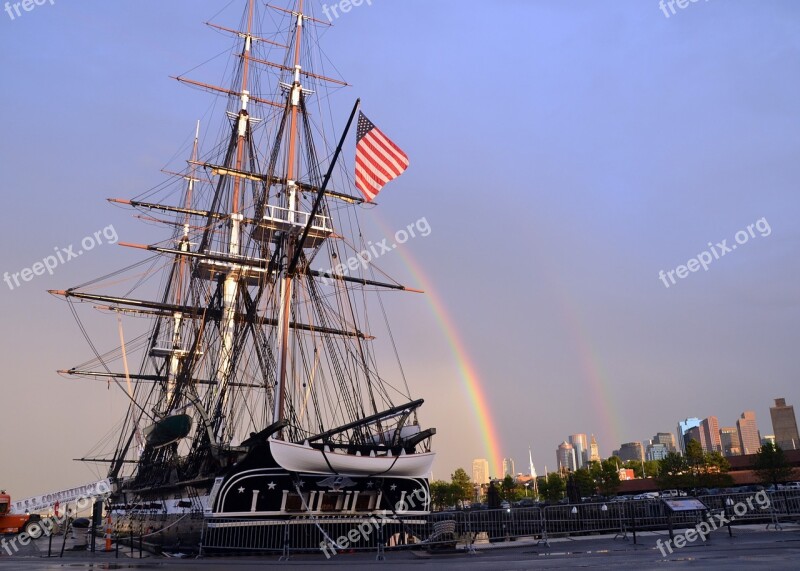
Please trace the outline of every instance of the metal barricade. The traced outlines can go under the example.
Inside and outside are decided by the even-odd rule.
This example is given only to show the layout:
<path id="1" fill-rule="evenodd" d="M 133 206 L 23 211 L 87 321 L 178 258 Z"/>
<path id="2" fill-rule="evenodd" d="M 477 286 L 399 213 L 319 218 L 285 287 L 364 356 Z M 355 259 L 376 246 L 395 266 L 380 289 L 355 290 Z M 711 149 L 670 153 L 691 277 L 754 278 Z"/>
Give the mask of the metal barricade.
<path id="1" fill-rule="evenodd" d="M 603 503 L 561 504 L 538 507 L 514 507 L 505 509 L 434 512 L 426 516 L 375 515 L 370 517 L 311 517 L 282 520 L 210 519 L 205 524 L 202 542 L 203 549 L 212 550 L 277 552 L 288 558 L 293 553 L 321 552 L 329 558 L 343 551 L 375 551 L 377 559 L 382 559 L 384 549 L 418 548 L 431 550 L 463 548 L 472 554 L 481 543 L 510 542 L 526 536 L 548 545 L 548 538 L 598 534 L 615 534 L 614 538 L 628 539 L 628 533 L 647 532 L 662 533 L 671 529 L 692 528 L 704 521 L 714 522 L 712 530 L 729 528 L 728 524 L 766 523 L 780 529 L 782 522 L 800 520 L 800 490 L 784 490 L 775 492 L 733 493 L 699 497 L 709 510 L 678 511 L 670 512 L 659 499 L 611 500 Z"/>
<path id="2" fill-rule="evenodd" d="M 287 559 L 293 553 L 321 552 L 329 558 L 341 552 L 364 551 L 376 551 L 380 557 L 384 549 L 395 549 L 413 547 L 455 546 L 463 537 L 468 526 L 464 513 L 456 512 L 450 514 L 434 514 L 418 517 L 410 516 L 406 517 L 378 514 L 368 517 L 295 518 L 286 520 L 260 520 L 221 518 L 208 520 L 203 533 L 202 548 L 206 551 L 228 551 L 279 552 Z"/>
<path id="3" fill-rule="evenodd" d="M 500 541 L 510 541 L 514 536 L 513 531 L 515 527 L 514 519 L 512 515 L 513 511 L 510 509 L 474 510 L 469 513 L 469 517 L 471 530 L 474 535 L 474 541 L 484 541 L 492 543 Z"/>
<path id="4" fill-rule="evenodd" d="M 287 522 L 272 520 L 247 520 L 223 518 L 225 519 L 210 519 L 206 523 L 202 539 L 202 549 L 207 550 L 256 551 L 280 551 L 283 547 Z"/>

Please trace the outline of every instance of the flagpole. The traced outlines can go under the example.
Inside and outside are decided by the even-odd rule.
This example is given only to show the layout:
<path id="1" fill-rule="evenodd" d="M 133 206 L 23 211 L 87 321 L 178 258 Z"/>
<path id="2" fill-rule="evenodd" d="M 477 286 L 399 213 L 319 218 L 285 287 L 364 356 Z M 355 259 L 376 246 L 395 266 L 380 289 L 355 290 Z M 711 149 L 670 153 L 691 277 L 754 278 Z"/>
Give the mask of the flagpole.
<path id="1" fill-rule="evenodd" d="M 301 237 L 296 245 L 295 252 L 288 271 L 290 275 L 294 273 L 301 253 L 302 253 L 304 243 L 309 233 L 319 209 L 327 187 L 353 121 L 360 105 L 360 98 L 356 101 L 343 133 L 332 159 L 315 201 L 306 226 Z"/>

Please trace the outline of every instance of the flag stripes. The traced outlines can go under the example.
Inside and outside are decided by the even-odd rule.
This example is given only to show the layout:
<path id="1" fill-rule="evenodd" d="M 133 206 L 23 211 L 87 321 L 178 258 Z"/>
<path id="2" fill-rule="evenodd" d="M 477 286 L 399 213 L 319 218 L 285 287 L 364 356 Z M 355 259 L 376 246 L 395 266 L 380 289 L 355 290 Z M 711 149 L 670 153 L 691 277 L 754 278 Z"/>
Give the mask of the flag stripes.
<path id="1" fill-rule="evenodd" d="M 357 132 L 356 159 L 356 186 L 363 194 L 367 202 L 372 201 L 378 193 L 387 183 L 401 175 L 409 166 L 408 156 L 365 117 L 360 111 Z"/>

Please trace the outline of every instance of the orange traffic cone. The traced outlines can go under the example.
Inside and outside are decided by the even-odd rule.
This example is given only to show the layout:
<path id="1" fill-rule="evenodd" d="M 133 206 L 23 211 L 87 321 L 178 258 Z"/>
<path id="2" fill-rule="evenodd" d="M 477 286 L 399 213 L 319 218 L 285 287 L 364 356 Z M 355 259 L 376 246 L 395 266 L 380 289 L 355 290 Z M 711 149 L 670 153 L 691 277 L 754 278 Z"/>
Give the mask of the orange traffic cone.
<path id="1" fill-rule="evenodd" d="M 112 537 L 111 539 L 112 531 L 112 522 L 111 513 L 109 509 L 107 516 L 107 521 L 105 537 L 105 551 L 108 552 L 112 551 Z"/>

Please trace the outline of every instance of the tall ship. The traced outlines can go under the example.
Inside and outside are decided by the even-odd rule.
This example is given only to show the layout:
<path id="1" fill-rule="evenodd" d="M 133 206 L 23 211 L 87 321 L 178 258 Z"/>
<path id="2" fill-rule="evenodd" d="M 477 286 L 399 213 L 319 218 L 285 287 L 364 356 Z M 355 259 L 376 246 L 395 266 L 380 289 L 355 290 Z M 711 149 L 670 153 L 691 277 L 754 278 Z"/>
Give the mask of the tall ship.
<path id="1" fill-rule="evenodd" d="M 423 401 L 412 396 L 390 330 L 384 300 L 387 293 L 415 292 L 385 275 L 373 261 L 377 250 L 362 232 L 360 217 L 367 216 L 376 191 L 405 168 L 403 154 L 355 108 L 333 135 L 331 100 L 347 83 L 324 72 L 325 59 L 317 51 L 320 30 L 331 24 L 306 12 L 303 0 L 279 7 L 243 0 L 244 14 L 238 27 L 207 24 L 232 40 L 230 84 L 220 86 L 192 77 L 176 77 L 182 83 L 215 96 L 220 135 L 214 148 L 203 150 L 196 134 L 184 170 L 167 174 L 165 182 L 133 199 L 108 199 L 163 231 L 155 244 L 119 243 L 142 253 L 137 263 L 67 290 L 50 292 L 68 301 L 91 348 L 91 359 L 60 373 L 115 385 L 124 395 L 128 408 L 107 442 L 84 460 L 106 466 L 114 489 L 108 505 L 118 532 L 155 535 L 161 543 L 197 544 L 210 520 L 240 529 L 277 521 L 355 521 L 381 514 L 425 515 L 430 511 L 429 476 L 434 458 L 430 443 L 436 429 L 423 427 L 417 417 Z M 358 136 L 364 154 L 348 169 L 342 150 L 347 136 Z M 267 23 L 280 29 L 265 34 Z"/>

